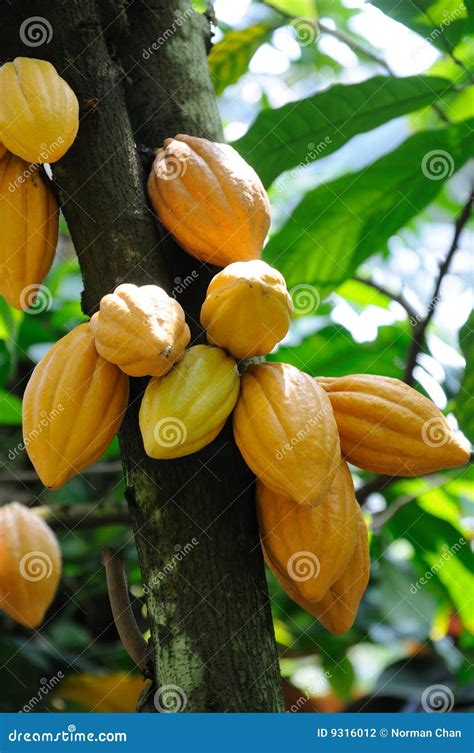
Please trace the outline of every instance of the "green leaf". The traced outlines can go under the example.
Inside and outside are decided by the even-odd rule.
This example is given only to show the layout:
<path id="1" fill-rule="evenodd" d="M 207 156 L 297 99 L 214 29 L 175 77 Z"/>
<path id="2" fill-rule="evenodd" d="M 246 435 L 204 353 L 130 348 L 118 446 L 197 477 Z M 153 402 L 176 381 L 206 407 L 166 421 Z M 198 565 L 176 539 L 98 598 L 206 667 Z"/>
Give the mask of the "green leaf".
<path id="1" fill-rule="evenodd" d="M 276 9 L 294 17 L 310 17 L 314 18 L 317 17 L 317 6 L 315 0 L 267 0 L 266 4 L 271 6 Z"/>
<path id="2" fill-rule="evenodd" d="M 320 297 L 326 296 L 352 275 L 363 261 L 383 248 L 389 238 L 418 214 L 435 198 L 445 181 L 474 154 L 474 120 L 435 131 L 427 131 L 414 135 L 395 150 L 358 173 L 349 174 L 329 183 L 320 186 L 306 195 L 281 230 L 271 238 L 264 251 L 264 259 L 276 267 L 285 275 L 289 287 L 303 284 L 315 286 Z"/>
<path id="3" fill-rule="evenodd" d="M 275 28 L 275 24 L 261 23 L 238 31 L 232 31 L 226 34 L 223 39 L 214 46 L 209 54 L 208 61 L 216 94 L 220 95 L 226 87 L 237 82 L 240 77 L 246 72 L 251 59 L 261 45 L 269 39 Z"/>
<path id="4" fill-rule="evenodd" d="M 364 82 L 347 85 L 336 84 L 327 90 L 296 102 L 291 102 L 277 109 L 260 112 L 250 130 L 233 145 L 255 169 L 265 185 L 269 185 L 280 173 L 296 166 L 300 168 L 339 149 L 353 136 L 373 129 L 392 119 L 422 108 L 434 102 L 453 86 L 451 82 L 442 78 L 417 76 L 400 79 L 391 77 L 377 76 Z"/>
<path id="5" fill-rule="evenodd" d="M 471 607 L 472 594 L 474 587 L 474 557 L 467 540 L 447 521 L 427 512 L 415 502 L 411 502 L 398 510 L 387 525 L 396 538 L 404 538 L 410 541 L 416 552 L 417 559 L 427 567 L 415 583 L 411 584 L 411 592 L 418 594 L 428 587 L 432 580 L 440 582 L 449 595 L 464 624 L 467 629 L 474 629 L 474 613 Z"/>
<path id="6" fill-rule="evenodd" d="M 367 373 L 400 378 L 405 354 L 410 342 L 410 332 L 407 324 L 399 324 L 389 327 L 381 327 L 378 332 L 378 336 L 374 341 L 359 343 L 354 340 L 349 332 L 340 325 L 331 325 L 306 338 L 298 345 L 281 347 L 274 353 L 269 356 L 269 360 L 289 363 L 314 376 L 340 376 L 350 373 Z"/>
<path id="7" fill-rule="evenodd" d="M 474 332 L 474 312 L 472 312 L 469 318 L 460 331 L 459 336 L 460 347 L 466 360 L 466 365 L 464 374 L 459 393 L 456 399 L 456 405 L 455 412 L 461 429 L 471 442 L 474 442 Z"/>
<path id="8" fill-rule="evenodd" d="M 341 656 L 337 654 L 333 655 L 327 654 L 322 654 L 322 664 L 329 682 L 333 689 L 340 698 L 346 701 L 350 700 L 355 681 L 355 673 L 351 662 L 347 655 Z"/>
<path id="9" fill-rule="evenodd" d="M 378 7 L 391 18 L 407 26 L 422 36 L 425 40 L 444 52 L 451 52 L 468 29 L 468 18 L 466 5 L 458 0 L 371 0 L 372 4 Z"/>
<path id="10" fill-rule="evenodd" d="M 22 422 L 22 403 L 20 399 L 14 395 L 0 388 L 0 425 L 20 426 Z"/>
<path id="11" fill-rule="evenodd" d="M 376 306 L 380 308 L 387 309 L 391 301 L 390 297 L 382 293 L 376 289 L 360 281 L 351 279 L 343 283 L 336 291 L 339 296 L 352 303 L 356 304 L 360 307 L 364 308 L 369 305 Z"/>

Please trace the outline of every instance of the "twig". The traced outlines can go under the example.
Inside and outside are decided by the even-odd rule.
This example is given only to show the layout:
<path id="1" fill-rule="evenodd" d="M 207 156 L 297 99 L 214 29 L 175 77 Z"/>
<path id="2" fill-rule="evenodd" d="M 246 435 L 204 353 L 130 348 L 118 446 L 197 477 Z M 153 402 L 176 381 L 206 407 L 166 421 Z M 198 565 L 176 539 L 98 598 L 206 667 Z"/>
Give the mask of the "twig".
<path id="1" fill-rule="evenodd" d="M 128 654 L 138 667 L 144 676 L 150 677 L 150 653 L 148 645 L 143 637 L 137 624 L 130 604 L 127 581 L 122 561 L 115 550 L 110 548 L 104 548 L 102 552 L 102 562 L 105 566 L 108 592 L 114 621 L 121 641 Z"/>
<path id="2" fill-rule="evenodd" d="M 9 471 L 9 466 L 3 463 L 2 468 L 7 472 L 0 475 L 0 483 L 15 483 L 16 481 L 29 482 L 39 482 L 37 473 L 33 470 L 25 470 L 15 471 L 15 473 Z M 101 475 L 122 472 L 122 465 L 120 461 L 108 462 L 98 463 L 83 471 L 81 475 Z"/>
<path id="3" fill-rule="evenodd" d="M 379 284 L 370 279 L 354 276 L 353 278 L 355 281 L 360 282 L 374 289 L 398 303 L 404 308 L 411 322 L 416 322 L 419 317 L 416 311 L 401 293 L 397 294 L 390 291 L 382 285 Z"/>
<path id="4" fill-rule="evenodd" d="M 322 32 L 332 36 L 347 45 L 355 52 L 363 55 L 379 65 L 390 75 L 396 77 L 396 74 L 384 58 L 368 48 L 350 36 L 343 32 L 327 26 L 322 22 L 318 21 L 318 27 Z M 444 112 L 439 104 L 433 103 L 431 106 L 438 116 L 447 124 L 452 124 L 449 118 Z"/>
<path id="5" fill-rule="evenodd" d="M 448 271 L 453 258 L 458 248 L 461 234 L 470 217 L 471 213 L 474 196 L 472 192 L 458 217 L 455 223 L 453 239 L 450 248 L 446 257 L 439 268 L 439 272 L 426 316 L 418 321 L 414 329 L 414 334 L 409 352 L 407 358 L 404 380 L 410 386 L 413 382 L 413 374 L 418 358 L 424 347 L 426 330 L 431 321 L 435 311 L 441 286 L 444 278 Z"/>
<path id="6" fill-rule="evenodd" d="M 384 68 L 389 75 L 395 76 L 395 74 L 390 66 L 385 59 L 356 40 L 342 31 L 335 29 L 333 29 L 322 22 L 318 20 L 317 25 L 321 32 L 325 33 L 332 36 L 345 44 L 355 51 L 363 55 Z"/>
<path id="7" fill-rule="evenodd" d="M 53 529 L 59 531 L 75 529 L 88 529 L 111 525 L 130 525 L 129 511 L 123 503 L 115 502 L 107 505 L 94 503 L 80 504 L 68 502 L 50 506 L 39 506 L 30 508 L 33 512 L 44 520 Z"/>

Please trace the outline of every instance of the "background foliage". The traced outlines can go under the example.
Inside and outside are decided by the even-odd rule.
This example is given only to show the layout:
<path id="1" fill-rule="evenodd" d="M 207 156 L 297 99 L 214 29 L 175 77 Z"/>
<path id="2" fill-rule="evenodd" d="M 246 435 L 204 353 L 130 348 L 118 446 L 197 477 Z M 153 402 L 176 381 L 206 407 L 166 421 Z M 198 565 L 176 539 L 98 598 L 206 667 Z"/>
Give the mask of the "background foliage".
<path id="1" fill-rule="evenodd" d="M 263 256 L 283 272 L 292 291 L 297 315 L 289 336 L 272 358 L 291 363 L 314 375 L 336 376 L 361 372 L 403 377 L 411 341 L 419 321 L 434 313 L 414 373 L 415 386 L 434 400 L 472 442 L 474 435 L 472 397 L 474 382 L 474 346 L 469 252 L 473 245 L 472 227 L 466 226 L 438 295 L 433 299 L 439 265 L 451 248 L 455 223 L 472 190 L 474 9 L 471 2 L 446 1 L 278 0 L 267 2 L 216 2 L 218 28 L 209 61 L 227 138 L 258 171 L 270 194 L 273 211 L 272 232 Z M 474 705 L 472 668 L 474 627 L 472 559 L 468 543 L 473 529 L 472 467 L 411 480 L 401 479 L 367 496 L 365 508 L 371 529 L 372 577 L 354 629 L 335 638 L 287 598 L 268 574 L 282 671 L 318 709 L 404 710 L 418 708 L 423 690 L 440 683 L 453 690 L 457 709 Z M 1 504 L 15 500 L 50 507 L 64 556 L 64 577 L 57 597 L 41 630 L 29 632 L 0 616 L 0 663 L 8 679 L 0 696 L 1 711 L 20 710 L 59 674 L 68 677 L 57 689 L 44 693 L 39 709 L 132 710 L 141 686 L 112 626 L 99 550 L 106 544 L 121 550 L 133 590 L 137 615 L 146 631 L 143 591 L 135 549 L 122 505 L 123 491 L 116 441 L 98 465 L 55 493 L 41 488 L 21 446 L 21 397 L 30 371 L 50 345 L 81 321 L 81 278 L 64 222 L 57 259 L 36 309 L 24 315 L 0 300 L 0 342 Z M 113 524 L 85 528 L 85 516 L 91 507 Z M 357 486 L 366 489 L 369 476 L 353 469 Z M 73 509 L 76 521 L 63 522 Z"/>

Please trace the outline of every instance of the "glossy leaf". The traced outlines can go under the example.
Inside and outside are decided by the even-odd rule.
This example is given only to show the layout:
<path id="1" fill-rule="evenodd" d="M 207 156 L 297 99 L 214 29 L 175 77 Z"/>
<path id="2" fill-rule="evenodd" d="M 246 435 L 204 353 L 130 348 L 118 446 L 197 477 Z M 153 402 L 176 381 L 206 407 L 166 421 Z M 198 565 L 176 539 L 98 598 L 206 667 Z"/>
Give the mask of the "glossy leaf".
<path id="1" fill-rule="evenodd" d="M 22 405 L 21 400 L 11 393 L 0 388 L 0 425 L 20 426 L 22 422 Z"/>
<path id="2" fill-rule="evenodd" d="M 460 347 L 466 360 L 466 365 L 464 375 L 456 402 L 456 407 L 455 412 L 461 429 L 471 442 L 474 442 L 474 333 L 474 311 L 460 331 L 459 337 Z"/>
<path id="3" fill-rule="evenodd" d="M 269 185 L 283 171 L 306 165 L 337 150 L 355 135 L 369 131 L 392 119 L 422 108 L 434 102 L 451 87 L 451 82 L 442 78 L 417 76 L 400 79 L 392 77 L 377 76 L 360 83 L 345 85 L 337 84 L 308 98 L 289 103 L 277 109 L 262 111 L 247 133 L 232 144 L 256 170 L 265 185 Z"/>
<path id="4" fill-rule="evenodd" d="M 281 230 L 271 238 L 264 251 L 264 258 L 283 273 L 290 288 L 299 284 L 314 285 L 321 299 L 334 290 L 345 280 L 352 276 L 362 262 L 374 253 L 381 251 L 389 238 L 418 214 L 435 198 L 445 181 L 474 154 L 474 139 L 473 120 L 436 131 L 426 131 L 412 136 L 396 149 L 360 172 L 346 175 L 334 181 L 320 186 L 305 196 Z"/>
<path id="5" fill-rule="evenodd" d="M 369 342 L 357 343 L 352 337 L 349 331 L 340 325 L 331 325 L 306 338 L 299 345 L 280 347 L 277 352 L 270 355 L 270 359 L 289 363 L 315 376 L 340 376 L 351 373 L 368 373 L 401 378 L 404 356 L 410 341 L 410 334 L 407 324 L 399 324 L 393 326 L 380 328 L 376 340 Z"/>
<path id="6" fill-rule="evenodd" d="M 260 46 L 269 39 L 275 28 L 275 24 L 261 23 L 236 31 L 228 32 L 221 41 L 214 45 L 208 57 L 208 61 L 216 94 L 220 95 L 226 87 L 237 82 L 240 77 L 246 72 L 251 59 Z"/>
<path id="7" fill-rule="evenodd" d="M 427 41 L 443 52 L 448 53 L 452 51 L 468 28 L 468 15 L 466 5 L 458 0 L 390 0 L 371 0 L 372 4 L 378 7 L 391 18 L 400 22 L 419 34 Z"/>

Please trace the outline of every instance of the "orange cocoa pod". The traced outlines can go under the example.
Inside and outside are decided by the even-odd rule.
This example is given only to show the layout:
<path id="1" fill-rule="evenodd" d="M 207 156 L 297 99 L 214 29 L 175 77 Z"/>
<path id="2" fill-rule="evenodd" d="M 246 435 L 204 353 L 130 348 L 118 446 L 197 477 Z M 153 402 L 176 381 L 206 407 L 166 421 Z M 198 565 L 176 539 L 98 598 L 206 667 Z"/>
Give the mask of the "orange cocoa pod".
<path id="1" fill-rule="evenodd" d="M 178 360 L 184 355 L 184 351 L 190 340 L 190 333 L 182 307 L 161 288 L 155 285 L 138 286 L 131 284 L 122 284 L 116 288 L 114 292 L 103 297 L 100 303 L 100 310 L 91 318 L 91 329 L 94 335 L 97 352 L 109 362 L 115 364 L 128 375 L 138 377 L 147 375 L 159 377 L 167 373 Z"/>
<path id="2" fill-rule="evenodd" d="M 7 151 L 0 161 L 0 293 L 12 307 L 26 310 L 32 306 L 41 290 L 41 284 L 52 264 L 57 244 L 59 223 L 59 209 L 56 199 L 49 183 L 37 166 L 31 165 Z M 44 303 L 49 303 L 46 296 Z"/>
<path id="3" fill-rule="evenodd" d="M 155 212 L 163 225 L 186 251 L 200 260 L 221 266 L 234 262 L 259 258 L 270 223 L 270 207 L 267 195 L 260 180 L 255 172 L 231 146 L 188 135 L 180 134 L 173 138 L 166 139 L 163 148 L 158 150 L 148 181 L 148 193 Z"/>
<path id="4" fill-rule="evenodd" d="M 367 586 L 370 575 L 370 559 L 368 543 L 367 530 L 362 514 L 359 509 L 357 516 L 357 542 L 353 555 L 343 573 L 327 592 L 319 602 L 312 602 L 306 599 L 296 587 L 295 582 L 288 577 L 284 577 L 271 558 L 263 545 L 263 551 L 266 563 L 290 599 L 296 603 L 321 622 L 327 630 L 335 634 L 347 632 L 352 626 L 355 620 L 359 604 Z"/>
<path id="5" fill-rule="evenodd" d="M 26 387 L 23 402 L 23 429 L 24 443 L 31 461 L 44 485 L 53 488 L 58 488 L 99 459 L 119 430 L 128 402 L 129 379 L 118 367 L 105 361 L 96 351 L 90 323 L 80 325 L 52 346 L 35 368 Z"/>
<path id="6" fill-rule="evenodd" d="M 349 462 L 369 472 L 393 476 L 417 476 L 448 468 L 464 465 L 469 460 L 469 452 L 458 440 L 445 418 L 432 401 L 398 379 L 362 374 L 357 374 L 339 378 L 318 378 L 317 382 L 325 389 L 331 402 L 338 427 L 342 452 Z"/>
<path id="7" fill-rule="evenodd" d="M 76 137 L 79 125 L 79 108 L 76 96 L 68 84 L 57 72 L 54 66 L 46 60 L 23 57 L 18 57 L 12 62 L 8 62 L 0 67 L 0 140 L 12 152 L 30 163 L 53 163 L 60 159 L 68 150 Z"/>
<path id="8" fill-rule="evenodd" d="M 337 428 L 329 399 L 313 378 L 288 364 L 282 363 L 252 364 L 241 378 L 241 392 L 233 416 L 233 425 L 236 442 L 247 464 L 255 474 L 270 490 L 304 504 L 318 504 L 330 488 L 340 462 L 340 449 Z"/>
<path id="9" fill-rule="evenodd" d="M 23 505 L 15 502 L 0 507 L 0 608 L 20 624 L 30 628 L 35 628 L 43 621 L 44 615 L 53 600 L 61 574 L 61 554 L 56 536 L 47 524 L 31 510 Z"/>
<path id="10" fill-rule="evenodd" d="M 261 539 L 273 564 L 285 578 L 289 578 L 298 592 L 307 600 L 313 602 L 319 601 L 345 570 L 354 552 L 357 540 L 357 518 L 359 507 L 355 497 L 352 477 L 346 463 L 342 460 L 331 486 L 321 502 L 315 507 L 299 504 L 288 498 L 269 491 L 261 482 L 257 480 L 257 512 Z"/>

